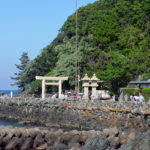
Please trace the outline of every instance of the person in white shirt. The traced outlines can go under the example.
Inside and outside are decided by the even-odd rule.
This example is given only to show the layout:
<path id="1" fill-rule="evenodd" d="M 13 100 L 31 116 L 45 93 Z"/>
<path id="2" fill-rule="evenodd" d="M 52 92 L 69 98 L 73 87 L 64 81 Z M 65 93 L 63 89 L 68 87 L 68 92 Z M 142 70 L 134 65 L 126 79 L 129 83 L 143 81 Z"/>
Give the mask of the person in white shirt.
<path id="1" fill-rule="evenodd" d="M 142 102 L 144 101 L 144 97 L 143 97 L 142 93 L 139 93 L 139 101 Z"/>
<path id="2" fill-rule="evenodd" d="M 134 101 L 134 102 L 139 103 L 139 96 L 134 95 L 136 96 L 133 97 Z"/>
<path id="3" fill-rule="evenodd" d="M 126 93 L 124 97 L 126 103 L 128 100 L 128 94 Z"/>
<path id="4" fill-rule="evenodd" d="M 61 97 L 61 99 L 64 100 L 65 98 L 65 96 L 62 92 Z"/>

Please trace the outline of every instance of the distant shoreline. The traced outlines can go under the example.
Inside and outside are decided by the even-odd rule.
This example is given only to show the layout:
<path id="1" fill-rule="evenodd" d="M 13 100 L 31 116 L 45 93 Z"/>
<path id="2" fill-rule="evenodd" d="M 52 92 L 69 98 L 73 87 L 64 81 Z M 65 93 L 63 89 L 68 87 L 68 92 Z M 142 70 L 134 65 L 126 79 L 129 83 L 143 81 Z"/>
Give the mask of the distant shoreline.
<path id="1" fill-rule="evenodd" d="M 6 95 L 10 95 L 11 93 L 11 91 L 13 92 L 13 96 L 17 96 L 15 95 L 19 94 L 18 90 L 5 90 L 0 90 L 0 93 L 4 93 Z"/>

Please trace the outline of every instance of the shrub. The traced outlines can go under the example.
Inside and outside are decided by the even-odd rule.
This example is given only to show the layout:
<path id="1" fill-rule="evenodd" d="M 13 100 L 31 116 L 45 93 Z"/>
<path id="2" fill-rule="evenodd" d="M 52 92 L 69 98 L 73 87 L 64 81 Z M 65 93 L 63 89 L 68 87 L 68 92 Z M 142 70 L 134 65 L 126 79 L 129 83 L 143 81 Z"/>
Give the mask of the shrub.
<path id="1" fill-rule="evenodd" d="M 144 97 L 146 102 L 150 99 L 150 88 L 143 88 L 142 91 L 142 93 Z"/>
<path id="2" fill-rule="evenodd" d="M 41 81 L 40 80 L 36 80 L 32 82 L 31 83 L 29 87 L 29 89 L 28 89 L 30 94 L 41 94 Z"/>

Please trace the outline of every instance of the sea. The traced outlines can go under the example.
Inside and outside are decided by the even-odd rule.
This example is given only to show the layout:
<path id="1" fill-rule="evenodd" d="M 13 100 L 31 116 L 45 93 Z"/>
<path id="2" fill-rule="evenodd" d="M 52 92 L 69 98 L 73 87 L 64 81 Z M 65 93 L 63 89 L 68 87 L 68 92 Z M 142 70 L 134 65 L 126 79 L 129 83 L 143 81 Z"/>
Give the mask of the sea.
<path id="1" fill-rule="evenodd" d="M 0 119 L 0 126 L 21 126 L 16 122 L 6 120 Z M 10 96 L 11 92 L 12 91 L 13 95 L 13 96 L 17 96 L 18 93 L 20 93 L 16 90 L 4 90 L 0 90 L 0 94 L 3 93 L 5 94 L 3 95 L 7 95 Z"/>
<path id="2" fill-rule="evenodd" d="M 0 94 L 3 93 L 6 95 L 10 96 L 11 92 L 12 91 L 13 95 L 13 96 L 17 96 L 19 94 L 18 90 L 5 90 L 0 90 Z"/>
<path id="3" fill-rule="evenodd" d="M 0 126 L 12 126 L 17 127 L 21 127 L 24 126 L 16 122 L 12 121 L 4 120 L 0 119 Z"/>

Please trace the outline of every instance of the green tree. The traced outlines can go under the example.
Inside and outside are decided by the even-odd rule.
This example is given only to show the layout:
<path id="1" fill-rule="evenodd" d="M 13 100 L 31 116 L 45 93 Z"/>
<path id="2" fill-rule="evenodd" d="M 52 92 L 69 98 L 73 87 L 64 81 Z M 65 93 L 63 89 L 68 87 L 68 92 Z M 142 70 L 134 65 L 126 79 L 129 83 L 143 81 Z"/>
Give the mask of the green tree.
<path id="1" fill-rule="evenodd" d="M 18 60 L 20 60 L 20 64 L 18 65 L 19 64 L 15 64 L 15 65 L 19 71 L 18 73 L 15 73 L 15 77 L 11 77 L 12 80 L 16 80 L 17 81 L 13 84 L 11 85 L 17 85 L 19 89 L 19 90 L 23 91 L 25 89 L 26 81 L 25 75 L 27 64 L 29 63 L 29 59 L 28 54 L 27 52 L 23 52 L 20 59 Z"/>
<path id="2" fill-rule="evenodd" d="M 99 71 L 97 72 L 98 76 L 100 76 L 101 79 L 107 81 L 111 81 L 112 89 L 110 89 L 116 93 L 117 92 L 118 92 L 119 87 L 125 86 L 126 84 L 130 79 L 131 75 L 128 71 L 129 67 L 129 59 L 123 55 L 118 51 L 119 52 L 115 51 L 117 52 L 109 52 L 107 60 L 108 63 L 104 66 L 106 66 L 105 70 L 101 71 Z"/>

